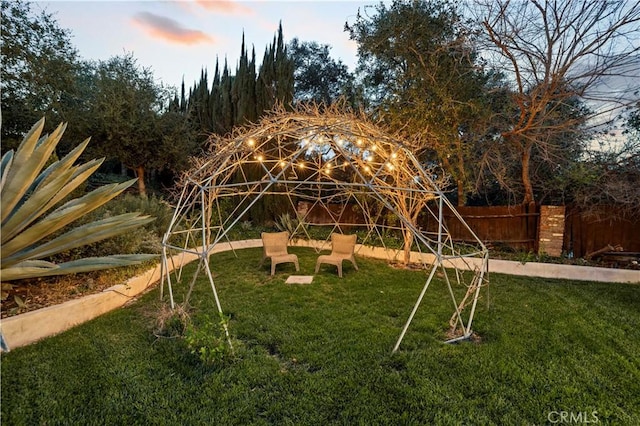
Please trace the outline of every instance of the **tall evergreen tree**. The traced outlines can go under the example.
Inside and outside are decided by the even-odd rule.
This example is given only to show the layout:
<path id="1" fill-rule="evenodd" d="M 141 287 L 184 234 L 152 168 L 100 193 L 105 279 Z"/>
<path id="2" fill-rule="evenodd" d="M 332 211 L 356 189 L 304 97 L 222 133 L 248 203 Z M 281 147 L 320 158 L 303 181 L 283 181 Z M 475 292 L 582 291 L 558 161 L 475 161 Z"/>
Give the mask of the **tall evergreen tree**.
<path id="1" fill-rule="evenodd" d="M 273 85 L 275 78 L 274 62 L 275 62 L 274 52 L 272 48 L 268 47 L 265 50 L 261 66 L 258 75 L 258 80 L 256 86 L 256 104 L 259 115 L 272 108 L 275 102 L 275 91 Z"/>
<path id="2" fill-rule="evenodd" d="M 255 55 L 249 61 L 245 44 L 244 34 L 243 34 L 240 59 L 232 90 L 234 102 L 236 104 L 235 119 L 235 124 L 241 125 L 251 121 L 255 121 L 257 117 L 256 110 L 256 99 L 255 82 L 256 78 L 255 71 Z"/>
<path id="3" fill-rule="evenodd" d="M 291 106 L 293 100 L 294 86 L 294 60 L 288 56 L 283 37 L 282 25 L 280 25 L 277 36 L 275 36 L 272 45 L 267 48 L 260 68 L 256 90 L 257 95 L 258 112 L 270 110 L 278 103 L 282 104 L 287 108 Z"/>
<path id="4" fill-rule="evenodd" d="M 230 75 L 226 58 L 220 85 L 221 97 L 221 109 L 220 126 L 222 134 L 229 132 L 234 128 L 235 107 L 232 101 L 232 86 L 234 77 Z"/>
<path id="5" fill-rule="evenodd" d="M 209 102 L 209 112 L 213 126 L 213 132 L 219 134 L 224 134 L 224 129 L 220 120 L 222 113 L 221 79 L 218 59 L 216 58 L 215 70 L 210 93 Z"/>

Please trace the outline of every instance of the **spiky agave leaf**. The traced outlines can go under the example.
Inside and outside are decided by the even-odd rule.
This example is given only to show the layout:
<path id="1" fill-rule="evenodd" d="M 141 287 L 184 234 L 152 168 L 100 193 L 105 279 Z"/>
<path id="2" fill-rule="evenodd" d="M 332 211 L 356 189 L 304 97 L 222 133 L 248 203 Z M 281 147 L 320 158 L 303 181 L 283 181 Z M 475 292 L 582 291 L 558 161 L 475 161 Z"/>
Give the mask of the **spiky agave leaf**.
<path id="1" fill-rule="evenodd" d="M 22 262 L 8 268 L 3 268 L 1 272 L 1 277 L 2 281 L 10 281 L 20 279 L 80 273 L 106 269 L 137 264 L 153 259 L 157 256 L 146 254 L 132 254 L 130 255 L 116 255 L 101 257 L 89 257 L 73 261 L 57 264 L 50 262 L 38 260 L 31 260 Z"/>
<path id="2" fill-rule="evenodd" d="M 7 176 L 13 160 L 13 151 L 11 150 L 4 154 L 0 163 L 0 177 L 1 175 L 0 184 L 0 192 L 4 186 Z"/>
<path id="3" fill-rule="evenodd" d="M 90 176 L 101 164 L 103 160 L 93 160 L 80 165 L 73 165 L 88 144 L 89 138 L 63 158 L 42 171 L 64 132 L 66 125 L 61 123 L 51 135 L 40 137 L 44 124 L 43 118 L 27 134 L 15 153 L 11 151 L 3 156 L 0 166 L 0 222 L 1 226 L 0 239 L 0 280 L 5 281 L 24 278 L 81 272 L 133 264 L 154 257 L 154 255 L 120 255 L 96 258 L 89 258 L 57 265 L 40 259 L 51 255 L 117 235 L 147 223 L 153 219 L 134 212 L 90 223 L 73 229 L 43 244 L 44 239 L 109 201 L 134 183 L 136 179 L 122 183 L 102 186 L 79 198 L 71 200 L 56 208 L 59 203 Z"/>
<path id="4" fill-rule="evenodd" d="M 28 190 L 53 152 L 67 125 L 60 124 L 52 134 L 39 138 L 44 126 L 44 118 L 37 122 L 25 137 L 13 156 L 13 160 L 7 172 L 0 199 L 0 220 L 4 223 L 7 218 L 14 213 L 14 208 L 27 194 Z"/>
<path id="5" fill-rule="evenodd" d="M 28 259 L 40 259 L 65 251 L 106 239 L 127 232 L 152 221 L 155 219 L 148 216 L 143 216 L 138 213 L 127 213 L 120 215 L 92 222 L 75 228 L 59 236 L 52 240 L 40 245 L 29 247 L 3 259 L 3 266 L 10 266 Z"/>
<path id="6" fill-rule="evenodd" d="M 119 194 L 135 182 L 136 178 L 123 183 L 107 185 L 100 187 L 80 198 L 69 201 L 30 227 L 19 234 L 11 240 L 3 244 L 0 250 L 0 256 L 4 259 L 25 248 L 30 246 L 104 204 Z"/>
<path id="7" fill-rule="evenodd" d="M 100 166 L 101 162 L 94 160 L 80 166 L 67 169 L 62 169 L 54 174 L 55 178 L 47 180 L 46 185 L 37 187 L 26 201 L 15 208 L 16 212 L 8 218 L 3 225 L 3 233 L 0 240 L 3 245 L 18 233 L 24 230 L 63 199 L 91 175 Z"/>
<path id="8" fill-rule="evenodd" d="M 53 178 L 57 173 L 59 171 L 70 169 L 83 152 L 90 141 L 90 138 L 88 138 L 70 152 L 63 158 L 53 163 L 42 172 L 34 182 L 36 188 L 39 186 L 47 184 L 49 180 Z M 98 162 L 100 166 L 104 160 L 104 158 L 99 160 L 92 160 L 92 162 Z"/>

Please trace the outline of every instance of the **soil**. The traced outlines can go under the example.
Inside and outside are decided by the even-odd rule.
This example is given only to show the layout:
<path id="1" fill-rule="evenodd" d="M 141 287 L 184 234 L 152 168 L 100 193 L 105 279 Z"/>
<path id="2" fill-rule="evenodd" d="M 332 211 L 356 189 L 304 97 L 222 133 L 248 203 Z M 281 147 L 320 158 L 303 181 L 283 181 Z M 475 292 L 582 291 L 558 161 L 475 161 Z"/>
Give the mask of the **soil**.
<path id="1" fill-rule="evenodd" d="M 0 313 L 1 318 L 4 318 L 55 305 L 91 294 L 98 293 L 116 284 L 123 283 L 129 278 L 134 276 L 145 268 L 138 268 L 125 271 L 101 271 L 74 275 L 50 277 L 22 280 L 2 284 L 3 296 Z"/>

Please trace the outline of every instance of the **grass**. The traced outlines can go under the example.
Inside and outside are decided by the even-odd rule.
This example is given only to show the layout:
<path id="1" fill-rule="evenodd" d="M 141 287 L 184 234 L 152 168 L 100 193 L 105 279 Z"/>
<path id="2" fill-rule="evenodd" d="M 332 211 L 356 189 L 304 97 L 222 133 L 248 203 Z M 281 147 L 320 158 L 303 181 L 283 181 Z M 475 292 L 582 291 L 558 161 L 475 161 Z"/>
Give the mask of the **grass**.
<path id="1" fill-rule="evenodd" d="M 432 284 L 397 354 L 390 352 L 424 282 L 425 272 L 395 269 L 380 261 L 358 258 L 360 272 L 345 264 L 345 277 L 339 280 L 331 266 L 324 266 L 311 285 L 284 285 L 285 278 L 294 272 L 293 265 L 279 266 L 275 277 L 268 276 L 268 265 L 258 268 L 261 249 L 249 249 L 212 256 L 217 287 L 236 346 L 236 356 L 214 365 L 204 365 L 189 351 L 183 339 L 156 338 L 152 332 L 160 306 L 157 288 L 132 304 L 52 338 L 2 355 L 2 424 L 217 424 L 221 425 L 272 424 L 316 425 L 321 424 L 546 424 L 559 419 L 561 410 L 601 424 L 640 425 L 640 286 L 541 279 L 491 274 L 489 308 L 485 291 L 473 326 L 481 343 L 441 344 L 452 307 L 441 281 Z M 194 323 L 216 310 L 208 281 L 199 279 L 192 299 Z M 315 254 L 308 249 L 294 248 L 300 259 L 301 273 L 314 271 Z M 175 293 L 181 297 L 185 290 L 179 287 Z"/>

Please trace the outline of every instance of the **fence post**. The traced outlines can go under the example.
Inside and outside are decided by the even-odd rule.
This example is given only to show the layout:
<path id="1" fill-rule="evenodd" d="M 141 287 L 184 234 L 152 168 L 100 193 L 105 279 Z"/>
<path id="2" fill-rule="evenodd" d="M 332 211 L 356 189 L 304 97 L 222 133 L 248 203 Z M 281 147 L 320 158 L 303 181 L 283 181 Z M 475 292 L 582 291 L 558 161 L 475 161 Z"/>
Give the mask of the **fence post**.
<path id="1" fill-rule="evenodd" d="M 564 239 L 565 217 L 565 206 L 540 206 L 538 238 L 538 254 L 546 254 L 553 257 L 561 257 Z"/>

